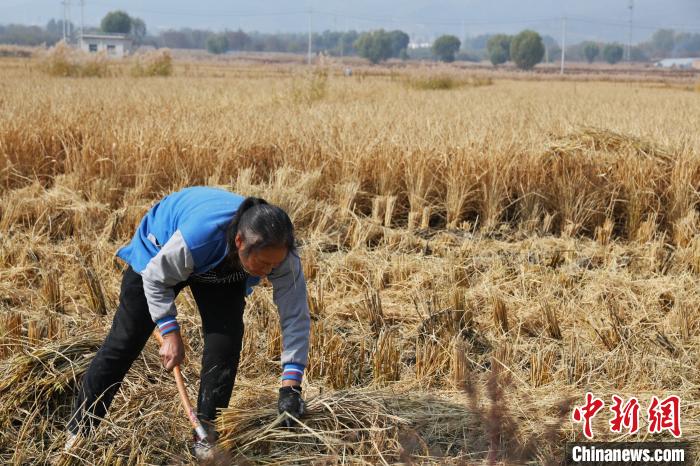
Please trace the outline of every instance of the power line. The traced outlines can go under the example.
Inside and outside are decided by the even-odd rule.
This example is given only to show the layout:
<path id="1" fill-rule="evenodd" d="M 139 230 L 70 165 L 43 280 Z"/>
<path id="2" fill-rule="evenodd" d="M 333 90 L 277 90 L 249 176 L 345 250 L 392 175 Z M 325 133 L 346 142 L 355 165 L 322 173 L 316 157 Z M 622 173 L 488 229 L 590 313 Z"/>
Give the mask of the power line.
<path id="1" fill-rule="evenodd" d="M 161 10 L 136 7 L 128 10 L 139 12 L 175 16 L 214 17 L 264 17 L 287 16 L 299 16 L 308 14 L 308 10 L 303 10 L 280 12 L 222 11 L 201 12 L 201 10 Z M 371 22 L 396 23 L 415 23 L 417 18 L 389 16 L 377 16 L 350 14 L 327 10 L 314 10 L 315 14 L 320 15 Z M 551 22 L 559 18 L 553 17 L 519 20 L 495 21 L 480 21 L 464 22 L 464 25 L 493 25 L 528 24 L 542 22 Z M 420 24 L 433 25 L 448 25 L 457 26 L 461 25 L 462 21 L 436 20 L 420 20 Z M 123 7 L 109 2 L 92 1 L 91 4 L 117 8 Z"/>
<path id="2" fill-rule="evenodd" d="M 657 24 L 653 25 L 649 24 L 643 24 L 635 23 L 633 28 L 638 29 L 656 30 L 661 29 L 672 29 L 681 31 L 700 32 L 700 25 L 685 25 L 663 24 Z M 609 20 L 589 17 L 581 16 L 568 16 L 569 20 L 577 22 L 605 25 L 617 27 L 629 26 L 629 21 L 615 20 Z"/>
<path id="3" fill-rule="evenodd" d="M 221 11 L 201 12 L 201 10 L 185 10 L 175 9 L 161 10 L 136 7 L 128 10 L 144 13 L 148 13 L 173 16 L 214 17 L 265 17 L 288 16 L 294 16 L 305 15 L 309 12 L 306 10 L 301 10 L 277 12 L 262 12 L 240 11 Z M 109 2 L 91 1 L 90 4 L 104 6 L 112 8 L 123 8 L 123 5 L 114 4 Z"/>
<path id="4" fill-rule="evenodd" d="M 525 19 L 493 21 L 488 20 L 478 21 L 423 19 L 416 22 L 416 18 L 391 16 L 351 14 L 328 10 L 314 10 L 314 14 L 336 18 L 374 23 L 414 25 L 419 23 L 425 26 L 448 26 L 459 27 L 463 30 L 468 26 L 494 26 L 539 24 L 560 22 L 562 18 L 554 17 L 546 17 Z M 308 15 L 308 11 L 297 10 L 278 12 L 230 11 L 215 11 L 207 12 L 177 9 L 163 10 L 137 7 L 129 9 L 138 12 L 170 16 L 200 17 L 204 18 L 217 17 L 234 17 L 238 18 L 247 17 L 284 17 Z M 584 16 L 566 16 L 569 22 L 594 24 L 603 26 L 622 27 L 627 26 L 631 29 L 629 34 L 631 38 L 633 7 L 632 0 L 630 0 L 630 20 L 603 19 Z M 634 24 L 634 29 L 655 30 L 665 28 L 688 32 L 700 32 L 700 25 L 666 25 Z M 123 7 L 109 2 L 98 1 L 90 1 L 90 5 L 99 5 L 118 8 Z M 63 0 L 65 17 L 68 13 L 65 5 L 70 0 Z"/>
<path id="5" fill-rule="evenodd" d="M 17 8 L 22 7 L 26 7 L 34 3 L 38 3 L 42 0 L 30 0 L 26 1 L 17 3 L 0 5 L 0 9 L 5 10 Z"/>
<path id="6" fill-rule="evenodd" d="M 418 22 L 423 25 L 468 26 L 481 25 L 500 25 L 527 24 L 549 22 L 556 21 L 560 18 L 554 17 L 546 17 L 544 18 L 539 18 L 516 20 L 492 21 L 464 21 L 458 20 L 452 21 L 450 20 L 422 19 Z M 417 23 L 416 18 L 391 16 L 373 16 L 350 14 L 346 14 L 330 11 L 315 11 L 319 14 L 330 16 L 340 16 L 346 18 L 371 22 L 398 23 Z"/>

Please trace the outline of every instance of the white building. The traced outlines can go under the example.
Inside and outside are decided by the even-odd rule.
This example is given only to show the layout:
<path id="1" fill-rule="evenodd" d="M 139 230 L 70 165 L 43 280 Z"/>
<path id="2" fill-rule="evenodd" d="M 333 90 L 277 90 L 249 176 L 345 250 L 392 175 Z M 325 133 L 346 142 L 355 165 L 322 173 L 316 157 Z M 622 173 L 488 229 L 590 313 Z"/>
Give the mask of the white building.
<path id="1" fill-rule="evenodd" d="M 657 67 L 669 68 L 690 69 L 694 68 L 696 69 L 700 69 L 700 58 L 670 58 L 668 59 L 663 59 L 656 63 Z"/>
<path id="2" fill-rule="evenodd" d="M 422 41 L 424 42 L 417 41 L 415 42 L 410 42 L 408 45 L 408 49 L 428 48 L 432 47 L 432 42 Z"/>
<path id="3" fill-rule="evenodd" d="M 80 46 L 81 50 L 91 53 L 104 52 L 109 56 L 120 57 L 127 55 L 131 52 L 132 41 L 128 36 L 121 34 L 84 34 L 80 42 Z"/>

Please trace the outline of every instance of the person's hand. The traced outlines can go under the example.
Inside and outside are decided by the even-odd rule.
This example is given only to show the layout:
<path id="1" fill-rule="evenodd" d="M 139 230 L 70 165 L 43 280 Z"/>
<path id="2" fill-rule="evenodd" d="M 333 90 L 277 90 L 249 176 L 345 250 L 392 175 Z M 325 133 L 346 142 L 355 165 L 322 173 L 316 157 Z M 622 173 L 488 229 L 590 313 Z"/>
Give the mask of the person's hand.
<path id="1" fill-rule="evenodd" d="M 163 366 L 167 371 L 171 371 L 174 367 L 179 365 L 183 362 L 185 354 L 184 344 L 179 331 L 173 331 L 163 336 L 163 343 L 160 348 L 159 353 Z"/>
<path id="2" fill-rule="evenodd" d="M 281 414 L 285 412 L 298 419 L 303 416 L 305 407 L 304 401 L 301 396 L 302 389 L 301 386 L 284 386 L 279 389 L 278 408 L 279 413 Z M 295 424 L 294 420 L 289 417 L 285 417 L 282 422 L 282 426 L 287 427 L 291 427 Z"/>

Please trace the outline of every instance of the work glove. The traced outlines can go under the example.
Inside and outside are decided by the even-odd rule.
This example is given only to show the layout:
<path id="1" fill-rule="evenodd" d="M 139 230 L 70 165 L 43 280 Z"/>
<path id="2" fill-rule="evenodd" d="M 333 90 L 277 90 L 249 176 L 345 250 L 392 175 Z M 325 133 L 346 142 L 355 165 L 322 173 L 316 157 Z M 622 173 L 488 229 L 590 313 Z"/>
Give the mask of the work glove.
<path id="1" fill-rule="evenodd" d="M 303 416 L 305 407 L 304 401 L 301 396 L 302 389 L 301 386 L 284 386 L 279 389 L 278 408 L 279 413 L 281 414 L 285 412 L 298 419 Z M 289 417 L 285 417 L 282 421 L 281 425 L 285 427 L 294 427 L 295 421 Z"/>

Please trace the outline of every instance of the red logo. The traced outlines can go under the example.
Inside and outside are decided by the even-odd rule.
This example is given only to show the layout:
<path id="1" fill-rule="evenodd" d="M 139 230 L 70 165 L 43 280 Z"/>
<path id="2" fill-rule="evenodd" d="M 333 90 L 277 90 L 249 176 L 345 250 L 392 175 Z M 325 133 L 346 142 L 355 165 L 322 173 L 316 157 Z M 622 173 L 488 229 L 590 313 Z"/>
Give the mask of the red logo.
<path id="1" fill-rule="evenodd" d="M 636 433 L 639 429 L 639 404 L 637 399 L 633 397 L 623 406 L 623 399 L 616 395 L 612 395 L 613 403 L 609 410 L 614 413 L 614 417 L 610 421 L 610 432 L 621 433 L 624 427 L 631 434 Z"/>
<path id="2" fill-rule="evenodd" d="M 648 410 L 649 422 L 648 433 L 660 433 L 664 430 L 668 430 L 675 438 L 681 437 L 680 416 L 680 397 L 672 395 L 661 401 L 655 395 L 651 399 L 651 403 Z"/>
<path id="3" fill-rule="evenodd" d="M 648 432 L 652 434 L 657 434 L 667 430 L 676 438 L 681 437 L 680 414 L 680 397 L 673 395 L 661 400 L 656 396 L 652 396 L 647 410 Z M 612 415 L 609 421 L 610 431 L 614 433 L 623 433 L 636 434 L 640 429 L 639 419 L 640 403 L 636 397 L 631 397 L 626 401 L 620 396 L 612 395 L 612 404 L 609 409 Z M 574 408 L 572 414 L 573 422 L 583 423 L 583 434 L 588 439 L 593 439 L 592 423 L 593 419 L 605 405 L 603 400 L 588 392 L 585 397 L 585 404 Z"/>
<path id="4" fill-rule="evenodd" d="M 591 439 L 593 438 L 592 428 L 591 424 L 594 417 L 604 406 L 604 402 L 599 398 L 595 398 L 592 393 L 588 392 L 586 395 L 586 404 L 580 408 L 576 407 L 573 412 L 573 420 L 576 422 L 583 422 L 584 424 L 583 431 L 586 438 Z"/>

